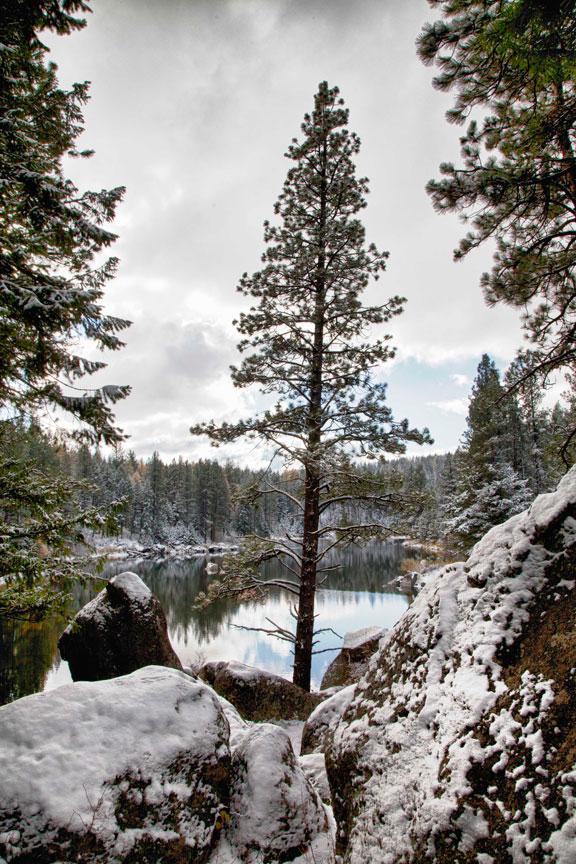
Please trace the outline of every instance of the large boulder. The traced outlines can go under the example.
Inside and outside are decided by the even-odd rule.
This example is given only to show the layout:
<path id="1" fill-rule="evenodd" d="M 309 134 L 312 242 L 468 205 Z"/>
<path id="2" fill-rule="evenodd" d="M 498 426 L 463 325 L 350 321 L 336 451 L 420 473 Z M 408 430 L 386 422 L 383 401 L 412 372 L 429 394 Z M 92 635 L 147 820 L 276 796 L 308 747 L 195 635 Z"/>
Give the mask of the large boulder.
<path id="1" fill-rule="evenodd" d="M 356 684 L 352 684 L 339 690 L 317 706 L 307 719 L 303 728 L 300 751 L 301 755 L 325 752 L 330 742 L 335 729 L 351 702 L 355 694 Z"/>
<path id="2" fill-rule="evenodd" d="M 198 672 L 199 677 L 208 683 L 221 695 L 231 702 L 245 720 L 262 722 L 275 719 L 292 720 L 304 720 L 323 699 L 326 694 L 309 693 L 280 676 L 236 662 L 222 662 L 207 662 Z"/>
<path id="3" fill-rule="evenodd" d="M 376 626 L 365 628 L 345 634 L 341 650 L 325 671 L 321 684 L 321 690 L 337 687 L 347 686 L 357 682 L 367 670 L 370 659 L 378 648 L 380 640 L 387 631 L 382 628 Z"/>
<path id="4" fill-rule="evenodd" d="M 95 681 L 127 674 L 139 668 L 149 665 L 161 665 L 181 670 L 182 666 L 169 641 L 165 615 L 159 602 L 136 573 L 124 572 L 111 578 L 103 591 L 81 609 L 61 636 L 58 645 L 62 658 L 68 661 L 73 680 Z"/>
<path id="5" fill-rule="evenodd" d="M 148 667 L 126 676 L 99 682 L 80 682 L 24 698 L 0 708 L 0 860 L 16 864 L 51 864 L 56 861 L 95 862 L 205 862 L 221 830 L 229 804 L 229 773 L 228 724 L 214 691 L 183 673 L 163 667 Z"/>
<path id="6" fill-rule="evenodd" d="M 570 864 L 576 861 L 576 590 L 576 469 L 571 470 L 554 493 L 539 496 L 528 510 L 491 530 L 474 548 L 468 562 L 447 566 L 432 578 L 384 642 L 332 736 L 326 759 L 338 831 L 338 851 L 347 864 L 463 864 L 471 861 L 487 864 L 552 862 Z"/>
<path id="7" fill-rule="evenodd" d="M 247 864 L 264 862 L 271 864 L 291 861 L 299 856 L 308 861 L 332 861 L 332 842 L 326 814 L 319 795 L 306 778 L 295 756 L 288 735 L 276 725 L 264 723 L 253 727 L 233 754 L 230 811 L 232 818 L 228 831 L 228 838 L 237 855 Z"/>

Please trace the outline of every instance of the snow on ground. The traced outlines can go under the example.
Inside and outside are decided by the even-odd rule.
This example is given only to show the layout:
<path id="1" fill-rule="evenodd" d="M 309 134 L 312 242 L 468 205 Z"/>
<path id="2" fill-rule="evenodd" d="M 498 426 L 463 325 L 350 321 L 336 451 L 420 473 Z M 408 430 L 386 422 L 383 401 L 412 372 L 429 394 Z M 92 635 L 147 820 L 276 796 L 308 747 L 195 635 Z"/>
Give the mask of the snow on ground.
<path id="1" fill-rule="evenodd" d="M 278 726 L 284 730 L 290 739 L 294 752 L 297 756 L 300 752 L 300 749 L 304 725 L 304 721 L 298 720 L 271 720 L 270 722 Z"/>
<path id="2" fill-rule="evenodd" d="M 161 543 L 145 544 L 132 538 L 113 538 L 96 535 L 90 535 L 88 540 L 96 556 L 105 556 L 108 561 L 117 561 L 129 558 L 139 560 L 148 558 L 156 560 L 174 559 L 181 560 L 191 559 L 208 555 L 219 556 L 239 551 L 239 545 L 234 543 L 197 544 L 179 543 Z"/>

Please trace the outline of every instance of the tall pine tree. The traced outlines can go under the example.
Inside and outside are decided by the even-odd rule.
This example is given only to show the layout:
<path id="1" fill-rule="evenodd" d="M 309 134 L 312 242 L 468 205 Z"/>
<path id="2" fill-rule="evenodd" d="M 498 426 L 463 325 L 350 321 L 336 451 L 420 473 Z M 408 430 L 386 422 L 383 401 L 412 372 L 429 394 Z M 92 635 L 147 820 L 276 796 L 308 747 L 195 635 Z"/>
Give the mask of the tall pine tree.
<path id="1" fill-rule="evenodd" d="M 380 523 L 341 525 L 329 515 L 347 502 L 358 499 L 386 512 L 391 500 L 379 479 L 352 464 L 353 457 L 403 452 L 406 441 L 428 441 L 428 433 L 410 429 L 407 421 L 395 422 L 385 399 L 385 384 L 375 382 L 370 373 L 393 355 L 387 337 L 369 342 L 366 336 L 372 328 L 402 312 L 403 299 L 394 296 L 381 305 L 365 306 L 360 299 L 364 288 L 384 270 L 387 254 L 365 244 L 365 231 L 357 215 L 366 205 L 367 179 L 356 177 L 353 160 L 360 148 L 359 137 L 345 129 L 349 116 L 337 89 L 322 82 L 315 97 L 313 113 L 304 115 L 301 141 L 293 139 L 286 155 L 293 162 L 274 210 L 279 224 L 265 222 L 263 268 L 252 275 L 244 274 L 238 287 L 241 294 L 255 299 L 256 304 L 235 323 L 243 338 L 238 348 L 247 354 L 240 366 L 231 370 L 237 387 L 259 386 L 261 391 L 278 397 L 275 406 L 252 418 L 233 424 L 205 423 L 192 428 L 193 434 L 207 434 L 215 443 L 231 441 L 245 435 L 262 441 L 289 466 L 301 471 L 301 492 L 263 485 L 253 489 L 253 495 L 284 494 L 300 511 L 301 533 L 276 541 L 262 541 L 253 562 L 276 557 L 284 563 L 288 573 L 283 586 L 297 596 L 296 629 L 294 641 L 294 682 L 308 690 L 314 640 L 315 596 L 320 565 L 328 550 L 339 543 L 373 535 L 382 528 Z"/>
<path id="2" fill-rule="evenodd" d="M 444 162 L 440 167 L 443 178 L 429 182 L 428 190 L 438 211 L 459 213 L 470 228 L 454 254 L 457 260 L 486 241 L 496 240 L 493 270 L 482 277 L 482 284 L 488 304 L 505 303 L 518 309 L 534 349 L 529 373 L 545 377 L 555 370 L 575 369 L 576 357 L 576 94 L 574 84 L 576 69 L 576 5 L 573 0 L 513 0 L 429 0 L 430 5 L 441 12 L 442 18 L 426 26 L 419 40 L 419 53 L 425 63 L 435 63 L 439 69 L 433 86 L 455 94 L 454 107 L 446 114 L 449 122 L 463 124 L 473 117 L 461 137 L 462 166 Z"/>

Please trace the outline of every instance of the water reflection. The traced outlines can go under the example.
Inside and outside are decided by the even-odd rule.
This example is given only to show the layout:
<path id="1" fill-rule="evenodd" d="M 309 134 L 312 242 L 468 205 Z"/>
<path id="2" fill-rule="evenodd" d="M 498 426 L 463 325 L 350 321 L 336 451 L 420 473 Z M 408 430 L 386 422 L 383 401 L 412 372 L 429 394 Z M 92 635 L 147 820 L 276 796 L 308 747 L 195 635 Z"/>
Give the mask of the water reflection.
<path id="1" fill-rule="evenodd" d="M 196 664 L 201 660 L 239 660 L 289 677 L 292 661 L 289 644 L 247 628 L 267 627 L 266 618 L 287 629 L 295 629 L 290 610 L 291 596 L 276 588 L 264 600 L 239 603 L 236 599 L 223 600 L 202 611 L 193 610 L 193 603 L 198 592 L 205 591 L 211 577 L 206 574 L 206 558 L 198 558 L 190 561 L 142 562 L 117 562 L 109 568 L 108 575 L 130 569 L 138 573 L 159 599 L 166 613 L 171 641 L 184 665 Z M 388 583 L 396 576 L 405 553 L 401 544 L 389 543 L 350 548 L 345 555 L 342 568 L 328 574 L 317 600 L 318 628 L 331 628 L 342 637 L 346 632 L 373 625 L 391 627 L 408 605 L 408 597 L 387 590 Z M 65 616 L 56 616 L 40 624 L 0 624 L 0 704 L 38 690 L 54 687 L 70 680 L 67 664 L 61 661 L 57 649 L 57 640 L 67 622 Z M 313 657 L 312 686 L 319 686 L 323 672 L 342 641 L 332 632 L 318 633 L 317 654 Z M 79 587 L 69 610 L 69 615 L 86 603 L 94 591 Z M 271 564 L 265 573 L 268 578 L 278 575 Z"/>
<path id="2" fill-rule="evenodd" d="M 58 640 L 70 617 L 90 599 L 103 583 L 96 586 L 77 586 L 74 597 L 63 612 L 40 622 L 0 620 L 0 704 L 43 690 L 49 682 L 64 683 L 71 680 L 67 663 L 62 663 L 57 647 Z"/>

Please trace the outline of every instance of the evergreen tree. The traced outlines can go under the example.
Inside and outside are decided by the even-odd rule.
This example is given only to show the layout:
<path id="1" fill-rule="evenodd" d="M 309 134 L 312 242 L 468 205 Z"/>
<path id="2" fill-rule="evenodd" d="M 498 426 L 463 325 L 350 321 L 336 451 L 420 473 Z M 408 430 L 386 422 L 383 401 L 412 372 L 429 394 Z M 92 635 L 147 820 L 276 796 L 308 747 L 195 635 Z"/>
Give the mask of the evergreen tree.
<path id="1" fill-rule="evenodd" d="M 223 468 L 214 460 L 200 460 L 195 467 L 195 497 L 196 501 L 195 524 L 202 540 L 206 543 L 215 542 L 221 533 L 225 531 L 231 514 L 229 485 Z"/>
<path id="2" fill-rule="evenodd" d="M 481 124 L 472 119 L 461 139 L 463 167 L 441 164 L 443 179 L 431 181 L 427 188 L 438 211 L 459 213 L 472 226 L 455 253 L 456 260 L 493 237 L 497 245 L 492 272 L 483 275 L 482 283 L 488 304 L 506 303 L 522 311 L 524 326 L 535 350 L 531 373 L 546 376 L 555 369 L 573 368 L 576 360 L 576 160 L 575 149 L 576 96 L 573 79 L 576 69 L 576 4 L 571 0 L 501 2 L 497 0 L 428 0 L 443 18 L 426 27 L 419 39 L 419 54 L 427 64 L 435 61 L 441 72 L 433 81 L 438 89 L 456 91 L 455 105 L 447 114 L 448 121 L 462 125 L 475 109 L 487 112 Z"/>
<path id="3" fill-rule="evenodd" d="M 452 545 L 466 552 L 494 526 L 503 522 L 511 516 L 522 511 L 528 507 L 533 497 L 527 486 L 527 481 L 522 479 L 508 463 L 497 464 L 490 469 L 488 478 L 484 479 L 478 474 L 470 470 L 470 464 L 464 455 L 461 462 L 456 494 L 446 502 L 445 514 L 446 518 L 445 527 Z"/>
<path id="4" fill-rule="evenodd" d="M 498 371 L 493 360 L 485 353 L 478 366 L 475 380 L 472 389 L 467 420 L 467 429 L 464 435 L 464 449 L 481 474 L 487 477 L 492 466 L 499 461 L 511 464 L 516 456 L 510 433 L 508 405 Z"/>
<path id="5" fill-rule="evenodd" d="M 536 495 L 548 490 L 551 486 L 545 452 L 545 443 L 549 436 L 550 415 L 542 406 L 544 391 L 538 376 L 530 374 L 534 360 L 532 352 L 520 351 L 506 372 L 505 383 L 508 391 L 513 394 L 518 406 L 518 416 L 514 418 L 521 442 L 522 454 L 522 476 L 528 479 L 531 489 Z M 563 445 L 559 442 L 559 449 Z"/>
<path id="6" fill-rule="evenodd" d="M 166 513 L 165 478 L 166 469 L 160 458 L 159 454 L 155 451 L 152 456 L 147 465 L 147 474 L 149 495 L 148 514 L 150 522 L 150 532 L 154 540 L 162 540 L 165 528 Z"/>
<path id="7" fill-rule="evenodd" d="M 465 552 L 493 526 L 526 508 L 534 496 L 520 471 L 521 453 L 514 435 L 514 426 L 510 419 L 518 416 L 518 407 L 512 395 L 507 397 L 494 362 L 486 353 L 481 359 L 472 390 L 467 421 L 468 427 L 463 437 L 463 443 L 449 467 L 454 473 L 451 492 L 443 503 L 445 529 L 452 544 Z"/>
<path id="8" fill-rule="evenodd" d="M 111 405 L 128 394 L 128 387 L 108 385 L 86 393 L 80 379 L 106 365 L 77 355 L 75 346 L 80 338 L 108 351 L 122 347 L 117 333 L 129 325 L 127 321 L 103 314 L 101 302 L 104 286 L 114 275 L 117 263 L 114 257 L 96 267 L 93 259 L 117 238 L 104 226 L 111 221 L 124 189 L 83 193 L 63 174 L 62 161 L 65 156 L 87 157 L 91 152 L 77 150 L 76 143 L 83 130 L 82 108 L 88 97 L 88 84 L 75 84 L 69 92 L 58 87 L 55 65 L 46 61 L 47 50 L 36 35 L 44 27 L 65 34 L 85 24 L 72 13 L 89 9 L 81 0 L 19 0 L 2 4 L 0 19 L 0 117 L 0 306 L 0 405 L 6 416 L 18 411 L 30 414 L 49 405 L 64 409 L 82 423 L 82 435 L 91 440 L 102 438 L 111 444 L 121 439 L 121 432 L 115 427 Z"/>
<path id="9" fill-rule="evenodd" d="M 284 460 L 285 466 L 301 470 L 301 495 L 268 484 L 253 487 L 253 497 L 283 494 L 300 510 L 301 536 L 277 541 L 262 541 L 253 562 L 277 557 L 287 568 L 286 588 L 297 596 L 296 631 L 294 639 L 294 682 L 309 690 L 311 657 L 314 643 L 314 612 L 317 575 L 328 549 L 337 543 L 365 537 L 381 529 L 381 524 L 343 525 L 330 521 L 330 512 L 353 499 L 368 502 L 372 508 L 389 508 L 390 497 L 371 473 L 352 466 L 353 455 L 378 456 L 386 452 L 402 452 L 406 441 L 428 441 L 428 433 L 410 429 L 407 421 L 395 422 L 385 400 L 385 384 L 373 382 L 370 371 L 393 355 L 387 337 L 369 343 L 364 336 L 372 325 L 382 324 L 401 312 L 403 301 L 397 296 L 378 306 L 364 306 L 359 295 L 384 268 L 387 254 L 365 244 L 365 231 L 357 215 L 364 206 L 368 180 L 356 177 L 353 160 L 361 145 L 357 136 L 345 129 L 349 117 L 337 90 L 321 82 L 312 113 L 304 116 L 301 142 L 294 138 L 286 155 L 293 162 L 274 210 L 280 224 L 265 222 L 263 268 L 251 276 L 244 274 L 238 289 L 258 302 L 235 323 L 242 337 L 240 351 L 252 350 L 231 373 L 237 387 L 259 386 L 262 392 L 277 394 L 276 406 L 249 420 L 219 426 L 212 422 L 192 427 L 193 434 L 206 434 L 216 443 L 230 441 L 244 435 L 260 439 Z M 336 540 L 324 546 L 322 541 L 338 530 Z M 285 631 L 277 633 L 281 638 L 291 638 Z"/>
<path id="10" fill-rule="evenodd" d="M 62 605 L 67 598 L 67 589 L 72 581 L 83 575 L 79 562 L 71 556 L 71 544 L 84 542 L 86 529 L 110 534 L 117 530 L 118 502 L 114 502 L 103 515 L 100 509 L 88 505 L 79 507 L 74 499 L 87 491 L 84 485 L 61 475 L 54 461 L 55 447 L 33 423 L 27 427 L 4 420 L 0 425 L 0 617 L 40 617 L 56 605 Z M 42 458 L 37 457 L 41 450 L 44 454 Z"/>
<path id="11" fill-rule="evenodd" d="M 568 391 L 562 394 L 564 398 L 563 403 L 556 403 L 551 412 L 549 423 L 545 431 L 543 443 L 543 455 L 550 486 L 554 487 L 565 472 L 566 466 L 576 463 L 576 442 L 574 433 L 576 429 L 576 374 L 570 374 L 567 376 L 570 387 Z"/>
<path id="12" fill-rule="evenodd" d="M 74 571 L 65 554 L 70 539 L 78 536 L 79 526 L 101 522 L 94 512 L 71 511 L 73 497 L 70 483 L 40 470 L 34 458 L 11 454 L 16 426 L 10 429 L 10 419 L 38 416 L 46 407 L 64 410 L 78 422 L 76 434 L 85 440 L 116 443 L 123 437 L 114 420 L 112 406 L 129 392 L 129 387 L 109 385 L 86 392 L 81 379 L 106 365 L 76 354 L 76 346 L 84 341 L 103 349 L 115 350 L 123 346 L 117 334 L 130 322 L 104 314 L 101 304 L 104 286 L 114 275 L 117 261 L 112 258 L 96 267 L 95 260 L 116 238 L 107 228 L 124 189 L 82 193 L 64 174 L 62 163 L 65 156 L 87 157 L 90 151 L 79 151 L 76 145 L 83 128 L 82 108 L 88 97 L 88 84 L 75 84 L 68 92 L 58 86 L 55 64 L 47 62 L 47 50 L 37 35 L 47 28 L 65 36 L 86 23 L 74 14 L 90 10 L 82 0 L 11 0 L 0 5 L 0 414 L 3 418 L 0 430 L 0 525 L 1 575 L 0 614 L 44 610 L 59 593 L 56 583 L 58 573 L 67 577 Z"/>

